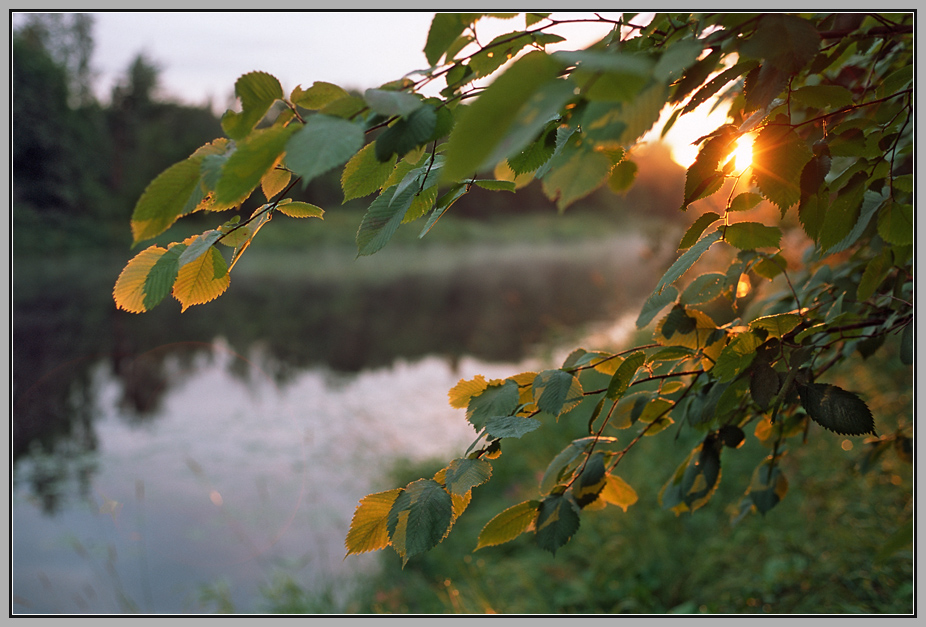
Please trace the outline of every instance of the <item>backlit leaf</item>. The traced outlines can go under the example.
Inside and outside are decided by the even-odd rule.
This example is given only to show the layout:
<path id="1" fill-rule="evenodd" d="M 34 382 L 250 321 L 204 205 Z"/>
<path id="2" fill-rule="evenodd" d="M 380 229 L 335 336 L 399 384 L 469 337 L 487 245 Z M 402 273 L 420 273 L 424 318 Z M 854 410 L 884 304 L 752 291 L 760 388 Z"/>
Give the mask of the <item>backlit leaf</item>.
<path id="1" fill-rule="evenodd" d="M 741 211 L 746 211 L 751 209 L 760 203 L 763 199 L 761 195 L 749 192 L 737 194 L 729 204 L 728 211 L 732 212 Z"/>
<path id="2" fill-rule="evenodd" d="M 488 383 L 483 375 L 477 375 L 471 380 L 461 379 L 448 393 L 449 404 L 453 407 L 459 409 L 466 409 L 472 397 L 479 395 L 488 387 Z"/>
<path id="3" fill-rule="evenodd" d="M 469 24 L 479 17 L 479 13 L 447 13 L 437 12 L 434 17 L 430 26 L 424 51 L 429 64 L 434 66 Z"/>
<path id="4" fill-rule="evenodd" d="M 742 250 L 752 250 L 758 248 L 779 248 L 782 234 L 780 228 L 767 226 L 763 224 L 751 222 L 742 222 L 729 225 L 723 229 L 724 233 L 724 239 L 733 246 Z"/>
<path id="5" fill-rule="evenodd" d="M 607 474 L 605 486 L 599 494 L 599 498 L 607 503 L 619 506 L 622 510 L 626 512 L 629 506 L 635 504 L 638 500 L 638 496 L 634 489 L 621 478 L 612 474 Z"/>
<path id="6" fill-rule="evenodd" d="M 305 126 L 292 136 L 286 145 L 286 165 L 298 176 L 302 177 L 304 185 L 316 177 L 346 162 L 364 146 L 364 133 L 362 127 L 347 120 L 327 115 L 317 114 L 308 118 Z"/>
<path id="7" fill-rule="evenodd" d="M 608 185 L 611 190 L 617 193 L 621 193 L 627 191 L 632 185 L 636 177 L 638 167 L 634 161 L 627 159 L 623 159 L 612 169 L 608 179 Z"/>
<path id="8" fill-rule="evenodd" d="M 765 197 L 780 208 L 782 212 L 800 200 L 801 192 L 799 184 L 802 170 L 813 155 L 806 143 L 789 125 L 786 117 L 780 116 L 773 124 L 769 124 L 760 131 L 753 144 L 753 157 L 752 164 L 755 181 Z"/>
<path id="9" fill-rule="evenodd" d="M 691 247 L 699 238 L 706 228 L 722 217 L 716 213 L 708 211 L 698 217 L 686 232 L 679 244 L 678 250 L 684 250 Z"/>
<path id="10" fill-rule="evenodd" d="M 173 296 L 181 303 L 182 311 L 193 305 L 203 304 L 212 301 L 226 290 L 230 281 L 227 264 L 219 251 L 214 247 L 209 247 L 204 254 L 180 267 L 172 292 Z"/>
<path id="11" fill-rule="evenodd" d="M 382 549 L 389 546 L 390 542 L 387 527 L 388 515 L 396 499 L 402 491 L 401 487 L 392 490 L 371 494 L 362 498 L 352 518 L 349 530 L 345 542 L 347 555 L 358 554 Z"/>
<path id="12" fill-rule="evenodd" d="M 173 165 L 156 177 L 147 187 L 134 208 L 131 220 L 131 225 L 134 243 L 155 237 L 166 230 L 181 216 L 192 211 L 201 196 L 196 194 L 201 178 L 200 168 L 204 156 L 194 156 Z M 196 199 L 191 204 L 191 198 Z"/>
<path id="13" fill-rule="evenodd" d="M 549 173 L 543 178 L 542 185 L 544 193 L 550 200 L 555 201 L 561 211 L 577 200 L 586 196 L 597 189 L 606 181 L 612 166 L 610 160 L 604 153 L 592 150 L 590 146 L 584 145 L 580 137 L 574 137 L 562 151 L 551 159 Z"/>
<path id="14" fill-rule="evenodd" d="M 329 104 L 346 97 L 349 97 L 349 93 L 342 88 L 334 84 L 322 81 L 316 81 L 308 90 L 302 90 L 301 86 L 297 86 L 293 91 L 291 95 L 291 101 L 295 104 L 303 108 L 310 110 L 318 110 L 323 108 Z"/>
<path id="15" fill-rule="evenodd" d="M 517 118 L 518 111 L 543 84 L 554 79 L 561 66 L 541 51 L 534 51 L 517 60 L 482 92 L 475 102 L 464 110 L 450 135 L 447 151 L 447 162 L 444 172 L 444 180 L 450 182 L 469 177 L 482 168 L 494 165 L 486 161 Z"/>
<path id="16" fill-rule="evenodd" d="M 752 321 L 749 326 L 751 330 L 762 329 L 766 331 L 770 337 L 780 338 L 789 333 L 799 325 L 802 319 L 800 315 L 793 313 L 781 313 L 758 318 Z"/>
<path id="17" fill-rule="evenodd" d="M 705 252 L 715 243 L 721 238 L 722 234 L 720 230 L 716 230 L 703 237 L 694 244 L 673 263 L 657 284 L 654 293 L 660 293 L 664 288 L 678 280 L 701 256 Z"/>
<path id="18" fill-rule="evenodd" d="M 130 260 L 120 274 L 114 287 L 113 296 L 117 307 L 132 313 L 141 313 L 149 310 L 154 305 L 146 306 L 146 283 L 153 269 L 160 259 L 169 251 L 161 246 L 151 246 L 138 254 Z M 158 303 L 167 293 L 160 289 Z M 173 260 L 175 265 L 179 252 Z M 172 278 L 168 290 L 173 282 Z"/>
<path id="19" fill-rule="evenodd" d="M 655 292 L 649 296 L 642 309 L 636 321 L 637 328 L 643 328 L 651 322 L 659 312 L 663 310 L 666 306 L 675 302 L 678 295 L 677 289 L 672 284 L 664 287 L 661 292 Z"/>
<path id="20" fill-rule="evenodd" d="M 642 351 L 637 351 L 624 359 L 613 375 L 607 389 L 606 398 L 613 401 L 619 400 L 626 392 L 640 367 L 645 363 L 645 353 Z"/>
<path id="21" fill-rule="evenodd" d="M 221 121 L 222 127 L 228 137 L 234 140 L 240 140 L 247 136 L 263 118 L 276 100 L 283 98 L 283 92 L 279 81 L 271 75 L 263 72 L 251 72 L 240 77 L 235 84 L 235 94 L 241 100 L 242 112 L 236 112 L 229 110 L 224 114 Z"/>
<path id="22" fill-rule="evenodd" d="M 751 364 L 756 355 L 756 349 L 762 344 L 762 340 L 752 332 L 744 332 L 736 336 L 721 352 L 714 367 L 711 371 L 718 381 L 724 382 L 731 381 L 738 375 L 746 370 Z"/>
<path id="23" fill-rule="evenodd" d="M 498 545 L 511 541 L 523 533 L 534 530 L 540 502 L 535 500 L 529 500 L 508 508 L 491 519 L 480 532 L 477 543 L 476 550 L 486 547 Z"/>
<path id="24" fill-rule="evenodd" d="M 289 139 L 298 128 L 294 126 L 284 127 L 277 126 L 251 132 L 246 138 L 238 142 L 235 150 L 227 159 L 221 169 L 221 174 L 215 188 L 215 202 L 224 206 L 234 206 L 243 202 L 260 183 L 264 176 L 274 168 L 283 153 Z"/>
<path id="25" fill-rule="evenodd" d="M 709 437 L 695 448 L 678 468 L 670 479 L 663 487 L 659 495 L 659 501 L 663 508 L 672 510 L 678 515 L 684 512 L 693 511 L 707 503 L 718 487 L 721 476 L 719 442 Z"/>
<path id="26" fill-rule="evenodd" d="M 309 203 L 298 201 L 281 201 L 277 206 L 276 210 L 285 215 L 295 218 L 308 218 L 306 217 L 322 218 L 324 213 L 322 209 Z"/>
<path id="27" fill-rule="evenodd" d="M 375 157 L 375 143 L 369 143 L 349 160 L 344 167 L 341 177 L 342 188 L 344 195 L 344 202 L 368 195 L 381 189 L 393 171 L 396 160 L 394 156 L 385 161 L 381 161 Z"/>
<path id="28" fill-rule="evenodd" d="M 273 168 L 264 175 L 260 182 L 261 188 L 266 200 L 270 200 L 275 196 L 284 190 L 291 180 L 291 173 L 287 170 L 280 168 Z"/>

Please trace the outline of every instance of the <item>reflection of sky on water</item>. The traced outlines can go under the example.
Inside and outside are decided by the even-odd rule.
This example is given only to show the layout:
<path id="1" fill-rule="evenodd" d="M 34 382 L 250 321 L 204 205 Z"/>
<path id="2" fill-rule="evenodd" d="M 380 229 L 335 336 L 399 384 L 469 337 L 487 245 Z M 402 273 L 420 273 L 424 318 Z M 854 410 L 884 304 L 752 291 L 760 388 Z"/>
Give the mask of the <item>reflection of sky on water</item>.
<path id="1" fill-rule="evenodd" d="M 227 581 L 238 610 L 249 610 L 275 569 L 284 570 L 305 586 L 345 586 L 351 574 L 370 568 L 372 556 L 344 558 L 343 540 L 357 501 L 369 492 L 395 487 L 381 473 L 389 469 L 388 457 L 404 454 L 416 459 L 462 453 L 476 434 L 458 411 L 448 406 L 446 393 L 461 377 L 511 375 L 512 365 L 488 365 L 464 358 L 453 371 L 447 361 L 432 357 L 344 377 L 322 369 L 306 370 L 281 390 L 252 364 L 248 384 L 230 374 L 229 362 L 238 359 L 217 342 L 214 359 L 201 359 L 194 370 L 177 377 L 164 397 L 155 419 L 137 425 L 119 415 L 119 386 L 101 366 L 96 373 L 99 445 L 89 498 L 70 503 L 51 518 L 29 503 L 24 480 L 14 496 L 15 612 L 121 612 L 129 610 L 172 612 L 211 610 L 198 601 L 200 585 Z M 32 458 L 16 470 L 19 477 L 29 477 Z"/>

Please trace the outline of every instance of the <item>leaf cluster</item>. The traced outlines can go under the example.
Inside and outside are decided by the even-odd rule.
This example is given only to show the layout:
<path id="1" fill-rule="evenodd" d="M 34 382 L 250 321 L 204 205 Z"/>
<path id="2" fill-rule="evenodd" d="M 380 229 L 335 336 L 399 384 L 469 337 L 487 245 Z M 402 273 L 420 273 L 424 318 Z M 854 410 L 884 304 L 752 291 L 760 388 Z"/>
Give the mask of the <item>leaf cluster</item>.
<path id="1" fill-rule="evenodd" d="M 901 417 L 893 432 L 877 436 L 875 417 L 860 395 L 822 380 L 828 371 L 856 356 L 866 358 L 896 336 L 904 365 L 913 362 L 913 14 L 656 14 L 650 19 L 630 14 L 609 22 L 611 33 L 585 50 L 546 52 L 558 22 L 547 14 L 526 13 L 523 26 L 481 45 L 476 33 L 481 20 L 512 15 L 437 13 L 423 51 L 431 68 L 358 95 L 324 82 L 285 95 L 276 79 L 262 72 L 247 73 L 235 83 L 242 110 L 225 113 L 224 134 L 153 180 L 133 211 L 131 226 L 136 243 L 159 235 L 184 215 L 236 208 L 259 189 L 266 202 L 246 220 L 235 219 L 182 242 L 147 248 L 129 262 L 115 286 L 115 303 L 126 311 L 147 312 L 170 292 L 186 307 L 211 301 L 229 286 L 229 272 L 262 227 L 275 216 L 322 217 L 323 209 L 285 197 L 291 186 L 339 168 L 345 201 L 375 194 L 357 232 L 358 256 L 379 252 L 401 225 L 422 220 L 421 237 L 472 187 L 511 192 L 535 178 L 561 211 L 604 185 L 621 193 L 634 181 L 633 149 L 670 107 L 663 133 L 706 101 L 726 109 L 727 121 L 701 138 L 678 205 L 683 211 L 727 193 L 709 210 L 699 212 L 678 244 L 678 255 L 640 309 L 637 327 L 652 330 L 652 343 L 620 352 L 575 350 L 559 368 L 488 381 L 481 377 L 461 382 L 450 392 L 450 404 L 464 411 L 478 436 L 468 451 L 432 477 L 362 499 L 346 541 L 348 555 L 392 546 L 405 561 L 439 544 L 472 499 L 472 490 L 488 480 L 505 442 L 565 419 L 587 426 L 587 434 L 565 445 L 544 470 L 536 498 L 514 505 L 487 522 L 476 548 L 493 546 L 531 532 L 540 546 L 554 553 L 577 532 L 584 512 L 613 505 L 627 509 L 637 494 L 615 471 L 641 438 L 683 429 L 699 433 L 699 443 L 670 475 L 659 495 L 662 506 L 679 514 L 706 506 L 721 481 L 723 460 L 751 436 L 767 447 L 737 508 L 737 517 L 770 511 L 787 494 L 788 482 L 779 460 L 816 425 L 842 436 L 870 437 L 873 442 L 909 442 L 913 422 Z M 746 136 L 754 137 L 752 163 L 743 168 L 731 157 L 735 143 Z M 446 84 L 438 97 L 424 97 L 420 90 L 435 80 Z M 228 263 L 217 245 L 232 248 Z"/>

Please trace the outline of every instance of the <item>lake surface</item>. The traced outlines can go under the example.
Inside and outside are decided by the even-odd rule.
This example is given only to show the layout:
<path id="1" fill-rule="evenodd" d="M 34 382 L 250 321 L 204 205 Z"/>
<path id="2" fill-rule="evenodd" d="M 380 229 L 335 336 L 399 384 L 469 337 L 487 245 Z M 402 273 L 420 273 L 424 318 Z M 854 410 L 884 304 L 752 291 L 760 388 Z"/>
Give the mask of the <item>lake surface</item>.
<path id="1" fill-rule="evenodd" d="M 566 350 L 582 343 L 582 334 L 597 334 L 595 348 L 613 342 L 635 315 L 657 270 L 639 262 L 644 245 L 633 236 L 610 236 L 590 243 L 534 246 L 504 256 L 494 250 L 471 251 L 449 264 L 447 251 L 381 252 L 375 266 L 354 264 L 352 253 L 323 263 L 341 272 L 297 272 L 289 262 L 284 276 L 245 270 L 233 275 L 230 289 L 218 301 L 183 313 L 171 301 L 140 317 L 115 310 L 110 293 L 121 260 L 76 260 L 54 264 L 16 264 L 14 278 L 13 347 L 12 610 L 16 613 L 187 613 L 216 611 L 216 589 L 240 612 L 260 611 L 261 592 L 282 572 L 307 589 L 345 600 L 358 576 L 377 567 L 377 555 L 344 557 L 344 538 L 358 500 L 368 493 L 393 487 L 388 472 L 398 459 L 450 458 L 463 452 L 476 435 L 460 411 L 447 405 L 447 392 L 460 378 L 509 376 L 526 369 L 559 365 Z"/>

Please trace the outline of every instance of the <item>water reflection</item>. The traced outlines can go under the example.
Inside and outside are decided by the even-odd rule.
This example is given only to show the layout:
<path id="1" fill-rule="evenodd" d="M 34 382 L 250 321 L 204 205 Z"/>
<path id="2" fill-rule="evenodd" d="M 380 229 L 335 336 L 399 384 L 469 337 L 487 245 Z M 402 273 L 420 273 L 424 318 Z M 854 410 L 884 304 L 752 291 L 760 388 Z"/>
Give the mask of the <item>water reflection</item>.
<path id="1" fill-rule="evenodd" d="M 14 493 L 13 530 L 15 611 L 49 612 L 198 611 L 197 585 L 225 579 L 241 610 L 275 568 L 285 568 L 307 584 L 321 585 L 370 567 L 366 559 L 343 560 L 343 537 L 358 498 L 378 488 L 377 473 L 397 454 L 420 458 L 463 450 L 474 433 L 446 402 L 446 392 L 461 376 L 507 376 L 542 343 L 555 342 L 574 326 L 619 314 L 623 302 L 638 303 L 640 285 L 651 284 L 650 272 L 633 264 L 639 245 L 629 239 L 600 241 L 577 255 L 567 248 L 506 261 L 474 258 L 451 269 L 408 272 L 375 280 L 237 275 L 229 292 L 213 304 L 184 312 L 167 303 L 142 317 L 115 311 L 109 296 L 118 265 L 96 264 L 98 275 L 64 265 L 46 274 L 18 263 L 14 280 L 13 431 Z"/>

